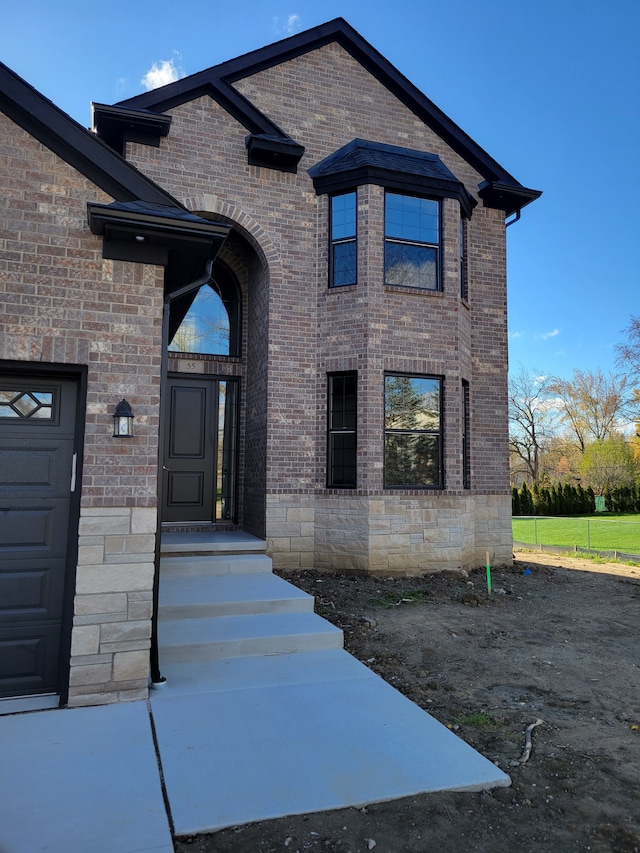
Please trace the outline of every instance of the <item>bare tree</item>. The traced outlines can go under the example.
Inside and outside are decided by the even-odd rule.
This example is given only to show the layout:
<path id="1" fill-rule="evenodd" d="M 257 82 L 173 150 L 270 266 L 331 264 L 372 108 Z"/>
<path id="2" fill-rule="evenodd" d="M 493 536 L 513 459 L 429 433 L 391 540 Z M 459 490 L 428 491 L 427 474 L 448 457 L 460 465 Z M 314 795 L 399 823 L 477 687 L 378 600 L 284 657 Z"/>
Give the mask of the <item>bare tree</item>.
<path id="1" fill-rule="evenodd" d="M 616 345 L 617 357 L 617 363 L 626 373 L 628 377 L 632 382 L 636 382 L 640 381 L 640 316 L 632 316 L 626 329 L 624 330 L 627 336 L 627 343 Z"/>
<path id="2" fill-rule="evenodd" d="M 539 482 L 541 459 L 545 444 L 554 431 L 555 414 L 549 402 L 549 393 L 546 379 L 533 372 L 528 372 L 520 365 L 517 373 L 509 377 L 509 387 L 510 451 L 518 461 L 519 469 L 515 472 L 524 474 L 534 484 Z"/>
<path id="3" fill-rule="evenodd" d="M 628 378 L 617 374 L 604 375 L 600 369 L 594 372 L 574 369 L 571 380 L 554 378 L 549 381 L 548 391 L 555 396 L 561 420 L 575 437 L 582 453 L 588 444 L 594 441 L 602 441 L 614 436 L 618 433 L 628 405 Z"/>
<path id="4" fill-rule="evenodd" d="M 629 380 L 634 386 L 629 407 L 629 416 L 636 424 L 636 434 L 635 445 L 638 449 L 638 455 L 640 455 L 640 389 L 638 385 L 640 381 L 640 316 L 632 316 L 626 329 L 627 342 L 616 346 L 618 366 L 624 370 Z"/>

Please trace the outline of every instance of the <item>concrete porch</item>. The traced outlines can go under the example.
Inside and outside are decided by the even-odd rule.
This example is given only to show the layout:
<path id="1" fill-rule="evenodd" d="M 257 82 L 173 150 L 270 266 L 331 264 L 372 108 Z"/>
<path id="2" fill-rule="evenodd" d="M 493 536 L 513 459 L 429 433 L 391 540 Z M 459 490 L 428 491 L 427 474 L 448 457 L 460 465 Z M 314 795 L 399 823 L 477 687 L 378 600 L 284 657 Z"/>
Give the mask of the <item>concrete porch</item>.
<path id="1" fill-rule="evenodd" d="M 173 824 L 179 836 L 278 816 L 337 808 L 440 790 L 473 790 L 509 785 L 508 776 L 343 650 L 342 633 L 313 612 L 313 598 L 272 573 L 265 542 L 239 532 L 214 534 L 174 534 L 163 536 L 158 634 L 161 670 L 167 681 L 166 687 L 151 692 L 151 706 Z"/>

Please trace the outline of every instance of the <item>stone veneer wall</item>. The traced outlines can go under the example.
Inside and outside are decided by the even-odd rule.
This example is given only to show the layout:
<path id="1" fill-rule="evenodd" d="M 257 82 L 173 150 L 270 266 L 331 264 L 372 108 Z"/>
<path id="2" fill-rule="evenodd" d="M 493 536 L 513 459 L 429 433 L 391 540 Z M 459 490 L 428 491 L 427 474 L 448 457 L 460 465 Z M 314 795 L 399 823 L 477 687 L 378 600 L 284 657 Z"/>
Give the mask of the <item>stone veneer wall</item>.
<path id="1" fill-rule="evenodd" d="M 69 705 L 101 704 L 122 700 L 147 698 L 156 522 L 157 514 L 154 508 L 114 508 L 83 508 L 81 513 L 74 624 L 72 636 Z"/>
<path id="2" fill-rule="evenodd" d="M 410 497 L 398 495 L 364 496 L 342 496 L 333 494 L 325 496 L 280 495 L 270 497 L 267 518 L 269 548 L 275 567 L 283 569 L 314 568 L 327 571 L 392 575 L 412 575 L 458 568 L 469 569 L 484 564 L 488 551 L 492 564 L 512 564 L 512 544 L 510 498 L 503 496 L 442 496 Z"/>

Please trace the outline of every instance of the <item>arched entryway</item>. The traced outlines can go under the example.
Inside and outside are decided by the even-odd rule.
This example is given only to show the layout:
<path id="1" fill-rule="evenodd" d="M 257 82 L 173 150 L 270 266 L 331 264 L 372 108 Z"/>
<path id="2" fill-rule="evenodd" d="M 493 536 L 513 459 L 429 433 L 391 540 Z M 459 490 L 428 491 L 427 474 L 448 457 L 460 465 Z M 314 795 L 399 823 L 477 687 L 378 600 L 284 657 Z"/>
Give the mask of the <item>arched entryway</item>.
<path id="1" fill-rule="evenodd" d="M 241 357 L 241 291 L 236 276 L 221 262 L 216 262 L 207 275 L 190 289 L 168 301 L 168 355 L 164 397 L 162 521 L 176 523 L 234 523 L 237 519 L 239 393 Z"/>

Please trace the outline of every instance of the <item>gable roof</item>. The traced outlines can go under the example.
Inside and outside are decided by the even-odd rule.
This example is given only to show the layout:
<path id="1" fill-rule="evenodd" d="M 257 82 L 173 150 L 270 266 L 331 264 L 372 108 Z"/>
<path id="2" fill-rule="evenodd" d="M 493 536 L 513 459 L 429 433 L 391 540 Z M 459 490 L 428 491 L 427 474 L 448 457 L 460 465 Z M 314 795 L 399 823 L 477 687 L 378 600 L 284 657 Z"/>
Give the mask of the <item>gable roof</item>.
<path id="1" fill-rule="evenodd" d="M 5 65 L 0 62 L 0 111 L 104 191 L 119 201 L 141 200 L 178 207 L 182 207 L 173 197 L 117 154 L 94 134 L 88 131 Z"/>
<path id="2" fill-rule="evenodd" d="M 324 24 L 164 86 L 120 102 L 118 106 L 136 110 L 162 112 L 206 94 L 213 98 L 241 123 L 250 133 L 247 145 L 254 136 L 276 137 L 286 143 L 297 144 L 271 120 L 233 87 L 234 82 L 332 43 L 338 43 L 409 109 L 484 177 L 480 193 L 485 205 L 504 209 L 507 214 L 518 210 L 541 195 L 540 191 L 528 189 L 522 185 L 457 125 L 342 18 L 337 18 Z"/>
<path id="3" fill-rule="evenodd" d="M 195 216 L 166 191 L 124 159 L 94 134 L 88 131 L 6 66 L 0 62 L 0 111 L 93 183 L 117 201 L 109 205 L 88 203 L 89 224 L 93 233 L 103 235 L 103 252 L 106 257 L 145 263 L 160 263 L 167 266 L 166 285 L 169 290 L 179 285 L 183 279 L 195 278 L 198 270 L 206 260 L 215 257 L 229 230 L 229 226 Z M 113 222 L 118 219 L 117 233 Z"/>

